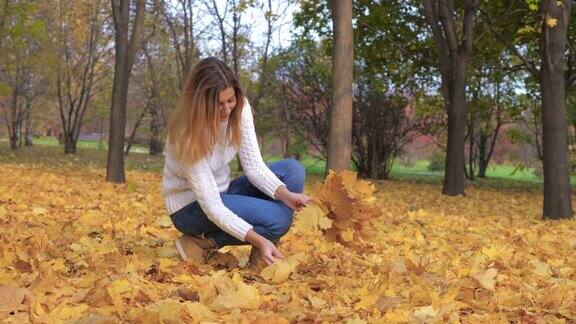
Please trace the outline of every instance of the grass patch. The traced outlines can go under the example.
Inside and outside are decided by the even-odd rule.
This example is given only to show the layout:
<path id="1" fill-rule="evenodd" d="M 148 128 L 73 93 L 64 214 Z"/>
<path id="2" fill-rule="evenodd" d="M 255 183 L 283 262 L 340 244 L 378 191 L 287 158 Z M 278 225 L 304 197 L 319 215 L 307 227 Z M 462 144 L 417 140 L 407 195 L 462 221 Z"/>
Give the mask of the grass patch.
<path id="1" fill-rule="evenodd" d="M 77 154 L 65 154 L 62 146 L 44 145 L 37 141 L 33 147 L 22 147 L 16 150 L 11 150 L 7 141 L 0 141 L 0 163 L 7 164 L 23 164 L 35 166 L 40 166 L 52 168 L 62 168 L 78 166 L 83 167 L 106 168 L 107 150 L 105 149 L 100 150 L 89 147 L 83 147 L 79 146 Z M 152 156 L 142 153 L 132 152 L 127 156 L 125 156 L 125 166 L 127 170 L 147 170 L 161 172 L 164 162 L 164 155 Z"/>
<path id="2" fill-rule="evenodd" d="M 97 141 L 79 140 L 77 144 L 78 149 L 90 149 L 107 150 L 108 145 L 106 140 L 101 143 Z M 34 138 L 33 142 L 35 145 L 50 146 L 63 147 L 59 143 L 57 138 L 51 137 L 41 137 L 39 138 Z M 131 148 L 130 153 L 148 153 L 148 147 L 144 145 L 138 144 L 133 144 Z"/>
<path id="3" fill-rule="evenodd" d="M 22 147 L 16 150 L 11 150 L 7 139 L 0 139 L 0 163 L 23 164 L 59 168 L 75 166 L 86 166 L 100 168 L 106 168 L 107 149 L 98 147 L 98 142 L 84 141 L 79 142 L 77 154 L 65 154 L 56 139 L 46 138 L 42 139 L 35 139 L 35 147 Z M 475 182 L 468 182 L 468 186 L 491 188 L 506 190 L 525 190 L 532 191 L 542 189 L 542 179 L 534 175 L 530 169 L 518 170 L 514 173 L 515 167 L 508 165 L 492 165 L 487 172 L 487 178 L 483 179 L 478 178 Z M 428 171 L 428 161 L 421 160 L 410 166 L 395 163 L 391 171 L 391 177 L 393 181 L 430 184 L 442 186 L 444 171 Z M 143 146 L 136 146 L 137 150 L 132 151 L 125 159 L 125 166 L 127 170 L 146 170 L 156 172 L 161 172 L 164 164 L 164 155 L 150 156 L 147 152 L 147 148 Z M 301 160 L 310 179 L 322 179 L 326 165 L 326 161 L 305 155 Z M 237 168 L 238 163 L 236 158 L 230 164 L 232 176 L 236 176 L 240 174 Z M 264 155 L 264 161 L 273 162 L 281 159 L 281 157 L 272 155 Z M 576 178 L 572 177 L 572 183 L 576 186 Z M 376 180 L 375 182 L 384 183 L 384 181 Z"/>

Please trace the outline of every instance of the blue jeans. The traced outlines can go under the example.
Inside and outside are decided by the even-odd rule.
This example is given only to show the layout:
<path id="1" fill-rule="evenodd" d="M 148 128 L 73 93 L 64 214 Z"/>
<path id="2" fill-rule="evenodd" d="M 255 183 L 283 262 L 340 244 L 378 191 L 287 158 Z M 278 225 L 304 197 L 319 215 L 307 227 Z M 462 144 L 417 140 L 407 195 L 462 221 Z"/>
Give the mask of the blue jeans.
<path id="1" fill-rule="evenodd" d="M 292 224 L 294 211 L 285 204 L 266 195 L 253 185 L 245 175 L 232 180 L 228 189 L 224 192 L 220 193 L 223 204 L 238 216 L 253 226 L 254 231 L 273 242 L 278 240 L 287 233 Z M 241 241 L 222 230 L 210 220 L 201 208 L 197 201 L 195 201 L 174 213 L 170 216 L 176 229 L 185 234 L 205 234 L 209 238 L 213 238 L 219 248 L 229 245 L 242 245 L 248 243 Z M 291 158 L 268 164 L 270 169 L 286 186 L 289 191 L 299 193 L 303 192 L 305 180 L 305 170 L 299 161 Z"/>

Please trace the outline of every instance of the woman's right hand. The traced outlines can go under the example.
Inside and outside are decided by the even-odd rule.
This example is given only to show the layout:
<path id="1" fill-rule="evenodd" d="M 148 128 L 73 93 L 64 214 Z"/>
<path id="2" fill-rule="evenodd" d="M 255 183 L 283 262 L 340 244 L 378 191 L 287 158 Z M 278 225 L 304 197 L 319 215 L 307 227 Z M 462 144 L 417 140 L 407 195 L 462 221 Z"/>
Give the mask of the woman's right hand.
<path id="1" fill-rule="evenodd" d="M 272 242 L 266 239 L 264 239 L 264 240 L 258 248 L 260 249 L 262 258 L 267 265 L 271 265 L 272 264 L 278 260 L 283 258 L 284 256 L 283 255 Z"/>
<path id="2" fill-rule="evenodd" d="M 284 256 L 271 241 L 262 236 L 257 233 L 252 229 L 248 231 L 245 240 L 253 245 L 259 249 L 261 253 L 261 257 L 266 264 L 267 265 L 271 265 L 279 259 L 285 258 Z"/>

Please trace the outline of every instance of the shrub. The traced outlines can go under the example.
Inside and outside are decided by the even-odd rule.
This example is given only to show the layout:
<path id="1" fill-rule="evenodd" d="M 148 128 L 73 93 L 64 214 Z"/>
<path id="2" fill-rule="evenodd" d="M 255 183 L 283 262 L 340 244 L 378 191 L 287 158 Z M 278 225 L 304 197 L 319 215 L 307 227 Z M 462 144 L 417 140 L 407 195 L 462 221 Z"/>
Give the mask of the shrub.
<path id="1" fill-rule="evenodd" d="M 430 163 L 428 166 L 428 170 L 433 171 L 443 171 L 445 168 L 445 161 L 446 155 L 445 157 L 445 152 L 441 151 L 435 151 L 432 155 L 431 160 L 430 158 Z"/>

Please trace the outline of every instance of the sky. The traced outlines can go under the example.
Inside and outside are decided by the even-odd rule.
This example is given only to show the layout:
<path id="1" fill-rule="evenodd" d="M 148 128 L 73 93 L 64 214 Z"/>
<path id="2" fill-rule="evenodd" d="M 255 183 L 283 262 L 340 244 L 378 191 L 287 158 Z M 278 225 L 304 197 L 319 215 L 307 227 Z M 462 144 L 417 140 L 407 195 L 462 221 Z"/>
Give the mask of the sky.
<path id="1" fill-rule="evenodd" d="M 284 47 L 288 46 L 291 38 L 292 22 L 292 15 L 298 9 L 298 5 L 297 1 L 291 0 L 272 0 L 273 12 L 283 11 L 284 15 L 276 22 L 276 26 L 277 30 L 273 33 L 272 44 L 272 48 Z M 203 0 L 196 0 L 192 2 L 195 7 L 194 12 L 196 25 L 195 32 L 208 46 L 211 50 L 217 50 L 220 48 L 219 33 L 214 22 L 214 18 L 208 13 Z M 266 38 L 266 21 L 264 15 L 265 10 L 258 7 L 251 7 L 243 14 L 241 22 L 244 25 L 249 25 L 252 32 L 250 35 L 252 42 L 257 46 L 263 46 Z M 220 13 L 225 9 L 226 0 L 216 0 Z M 229 13 L 225 19 L 231 24 L 231 16 Z M 257 3 L 265 3 L 267 9 L 267 1 L 258 0 Z M 172 5 L 176 5 L 177 1 L 171 0 Z"/>

